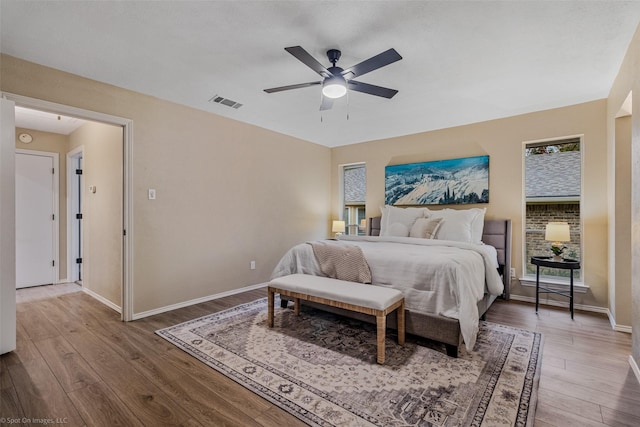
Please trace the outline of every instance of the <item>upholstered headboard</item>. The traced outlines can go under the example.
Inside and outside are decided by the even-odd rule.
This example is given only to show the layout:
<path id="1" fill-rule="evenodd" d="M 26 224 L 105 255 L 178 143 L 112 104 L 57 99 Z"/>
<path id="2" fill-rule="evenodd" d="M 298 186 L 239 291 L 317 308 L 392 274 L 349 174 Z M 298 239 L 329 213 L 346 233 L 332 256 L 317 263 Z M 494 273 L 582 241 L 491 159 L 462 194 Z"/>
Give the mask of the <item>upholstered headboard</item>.
<path id="1" fill-rule="evenodd" d="M 510 294 L 510 280 L 511 258 L 511 219 L 485 219 L 482 240 L 484 243 L 495 247 L 497 252 L 499 271 L 503 278 L 503 282 L 505 286 L 504 298 L 509 300 Z M 378 236 L 380 233 L 380 227 L 381 217 L 368 218 L 367 228 L 368 228 L 367 234 L 373 236 Z"/>

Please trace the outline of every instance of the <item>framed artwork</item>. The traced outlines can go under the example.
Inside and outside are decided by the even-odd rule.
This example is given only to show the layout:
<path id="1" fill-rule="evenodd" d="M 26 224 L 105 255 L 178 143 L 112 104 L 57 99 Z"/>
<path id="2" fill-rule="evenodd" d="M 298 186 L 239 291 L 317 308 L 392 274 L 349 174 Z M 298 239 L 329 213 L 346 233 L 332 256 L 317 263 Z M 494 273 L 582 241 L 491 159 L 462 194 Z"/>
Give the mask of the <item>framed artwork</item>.
<path id="1" fill-rule="evenodd" d="M 389 166 L 385 166 L 385 204 L 398 206 L 411 205 L 477 204 L 478 203 L 489 203 L 489 156 L 471 157 Z"/>

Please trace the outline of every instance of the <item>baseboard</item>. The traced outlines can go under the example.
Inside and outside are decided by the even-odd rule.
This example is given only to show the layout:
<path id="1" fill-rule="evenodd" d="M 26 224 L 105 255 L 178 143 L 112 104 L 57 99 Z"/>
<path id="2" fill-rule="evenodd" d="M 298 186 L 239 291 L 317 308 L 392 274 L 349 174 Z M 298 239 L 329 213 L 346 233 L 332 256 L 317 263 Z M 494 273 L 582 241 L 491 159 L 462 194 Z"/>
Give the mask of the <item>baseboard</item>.
<path id="1" fill-rule="evenodd" d="M 625 333 L 632 333 L 632 327 L 625 325 L 617 325 L 609 309 L 605 307 L 591 306 L 590 305 L 574 304 L 574 309 L 585 311 L 601 313 L 606 314 L 608 317 L 613 330 Z M 544 302 L 540 301 L 540 305 L 545 305 L 565 308 L 569 309 L 569 303 L 564 301 L 549 300 Z M 527 302 L 535 304 L 535 297 L 531 297 L 511 294 L 511 299 L 518 301 Z"/>
<path id="2" fill-rule="evenodd" d="M 632 369 L 639 383 L 640 383 L 640 369 L 638 365 L 632 355 L 630 355 L 629 358 L 629 362 Z"/>
<path id="3" fill-rule="evenodd" d="M 133 314 L 132 320 L 136 320 L 174 310 L 209 301 L 245 292 L 251 290 L 258 289 L 267 286 L 267 283 L 259 283 L 261 284 L 252 285 L 232 290 L 195 299 L 147 311 Z"/>
<path id="4" fill-rule="evenodd" d="M 607 314 L 609 310 L 605 307 L 591 306 L 590 305 L 574 304 L 574 309 L 585 311 Z M 558 307 L 569 308 L 569 303 L 564 301 L 546 300 L 548 301 L 540 301 L 540 305 L 545 305 Z M 535 297 L 530 297 L 526 296 L 516 295 L 512 293 L 509 297 L 513 300 L 527 302 L 535 304 Z"/>
<path id="5" fill-rule="evenodd" d="M 84 292 L 105 305 L 117 312 L 121 314 L 121 307 L 120 307 L 109 300 L 98 294 L 84 287 L 82 287 L 83 292 Z"/>
<path id="6" fill-rule="evenodd" d="M 613 329 L 614 330 L 620 332 L 628 333 L 632 333 L 632 327 L 627 325 L 621 325 L 617 324 L 615 319 L 613 315 L 609 309 L 607 309 L 607 314 L 609 318 L 610 323 Z"/>

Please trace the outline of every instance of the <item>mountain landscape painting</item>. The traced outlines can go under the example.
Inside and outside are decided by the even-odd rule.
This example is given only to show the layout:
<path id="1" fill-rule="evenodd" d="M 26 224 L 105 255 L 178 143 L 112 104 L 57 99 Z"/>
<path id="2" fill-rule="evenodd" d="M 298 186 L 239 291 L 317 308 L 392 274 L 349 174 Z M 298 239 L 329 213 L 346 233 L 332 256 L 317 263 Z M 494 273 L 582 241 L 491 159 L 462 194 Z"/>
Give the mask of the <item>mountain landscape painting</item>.
<path id="1" fill-rule="evenodd" d="M 475 157 L 463 158 L 389 166 L 385 167 L 385 204 L 398 206 L 407 205 L 477 204 L 476 203 L 489 203 L 489 156 L 479 156 Z"/>

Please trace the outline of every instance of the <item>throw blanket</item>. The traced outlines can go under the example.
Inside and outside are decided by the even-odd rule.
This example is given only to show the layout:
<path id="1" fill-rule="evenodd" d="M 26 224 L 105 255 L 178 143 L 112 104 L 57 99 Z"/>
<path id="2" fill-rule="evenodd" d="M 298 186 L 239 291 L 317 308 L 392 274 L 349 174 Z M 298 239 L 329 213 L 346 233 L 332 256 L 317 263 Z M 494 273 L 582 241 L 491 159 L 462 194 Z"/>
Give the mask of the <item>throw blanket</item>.
<path id="1" fill-rule="evenodd" d="M 322 272 L 328 277 L 348 281 L 364 283 L 371 283 L 372 279 L 370 270 L 360 247 L 354 245 L 338 244 L 333 244 L 329 242 L 317 241 L 307 243 L 312 246 L 314 254 Z"/>

